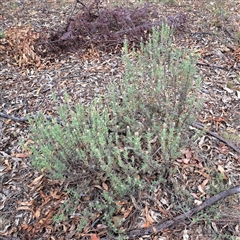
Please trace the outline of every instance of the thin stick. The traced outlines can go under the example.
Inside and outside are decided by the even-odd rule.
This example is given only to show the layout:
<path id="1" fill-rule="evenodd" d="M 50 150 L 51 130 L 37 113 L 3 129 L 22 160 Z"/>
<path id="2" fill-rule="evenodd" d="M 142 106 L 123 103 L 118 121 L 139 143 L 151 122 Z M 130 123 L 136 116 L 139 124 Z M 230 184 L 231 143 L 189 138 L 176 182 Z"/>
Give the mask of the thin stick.
<path id="1" fill-rule="evenodd" d="M 165 229 L 170 227 L 190 217 L 198 212 L 222 199 L 223 199 L 231 195 L 238 193 L 240 193 L 240 185 L 233 188 L 223 191 L 216 195 L 208 199 L 200 205 L 187 212 L 180 215 L 172 219 L 148 228 L 142 229 L 138 229 L 132 230 L 127 233 L 129 239 L 135 239 L 138 237 L 146 235 L 150 235 L 155 234 L 161 232 Z"/>
<path id="2" fill-rule="evenodd" d="M 215 133 L 211 131 L 207 130 L 206 129 L 206 133 L 220 140 L 220 141 L 225 143 L 234 150 L 239 153 L 240 153 L 240 149 L 232 143 L 228 141 L 222 137 Z M 197 128 L 201 130 L 205 129 L 204 128 L 204 127 L 201 123 L 194 121 L 196 122 L 193 122 L 192 126 Z"/>
<path id="3" fill-rule="evenodd" d="M 225 70 L 230 70 L 226 67 L 213 64 L 204 63 L 200 62 L 196 62 L 196 65 L 198 65 L 210 67 L 217 68 Z"/>
<path id="4" fill-rule="evenodd" d="M 24 117 L 19 117 L 11 116 L 11 115 L 0 112 L 0 117 L 7 119 L 9 119 L 20 122 L 24 122 L 28 121 L 28 118 Z M 44 115 L 43 114 L 44 118 L 46 118 L 46 119 L 51 121 L 55 118 L 50 116 Z M 39 116 L 39 114 L 35 114 L 37 115 L 29 115 L 29 118 L 34 118 Z M 57 123 L 61 124 L 61 120 L 60 118 L 56 118 L 57 122 Z"/>

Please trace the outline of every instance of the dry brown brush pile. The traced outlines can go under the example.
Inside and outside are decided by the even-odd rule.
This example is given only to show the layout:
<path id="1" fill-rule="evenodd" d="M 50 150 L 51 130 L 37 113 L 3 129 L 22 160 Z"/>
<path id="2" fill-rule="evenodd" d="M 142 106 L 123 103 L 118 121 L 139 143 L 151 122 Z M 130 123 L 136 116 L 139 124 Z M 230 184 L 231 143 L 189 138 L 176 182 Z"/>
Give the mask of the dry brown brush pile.
<path id="1" fill-rule="evenodd" d="M 179 13 L 174 16 L 169 16 L 165 19 L 158 15 L 156 6 L 146 3 L 140 7 L 132 7 L 132 8 L 124 6 L 112 8 L 110 6 L 102 7 L 99 0 L 94 0 L 88 7 L 79 1 L 78 2 L 81 6 L 81 12 L 74 17 L 70 17 L 65 28 L 64 29 L 60 29 L 50 34 L 50 37 L 43 37 L 41 40 L 39 45 L 44 47 L 46 51 L 62 52 L 75 51 L 81 49 L 80 53 L 90 48 L 96 48 L 105 51 L 117 52 L 122 49 L 123 42 L 127 38 L 128 43 L 138 47 L 141 42 L 145 42 L 151 32 L 153 27 L 158 27 L 165 23 L 177 29 L 179 29 L 186 21 L 186 15 L 182 13 Z"/>

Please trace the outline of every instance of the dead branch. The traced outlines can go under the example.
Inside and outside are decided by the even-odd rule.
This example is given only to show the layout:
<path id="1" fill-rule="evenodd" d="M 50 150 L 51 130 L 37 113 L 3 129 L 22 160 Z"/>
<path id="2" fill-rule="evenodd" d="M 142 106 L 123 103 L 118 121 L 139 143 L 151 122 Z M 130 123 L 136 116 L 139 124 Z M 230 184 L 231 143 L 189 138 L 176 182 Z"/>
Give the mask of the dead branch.
<path id="1" fill-rule="evenodd" d="M 12 237 L 8 237 L 0 236 L 0 240 L 20 240 L 20 238 Z"/>
<path id="2" fill-rule="evenodd" d="M 239 153 L 240 153 L 240 149 L 232 143 L 228 141 L 222 137 L 215 133 L 211 131 L 207 130 L 206 129 L 206 133 L 218 139 L 222 142 L 223 142 L 233 149 L 234 150 Z M 204 130 L 204 126 L 200 123 L 195 121 L 195 122 L 192 123 L 192 126 L 197 128 L 201 130 Z"/>
<path id="3" fill-rule="evenodd" d="M 180 12 L 176 15 L 168 16 L 165 19 L 157 14 L 156 6 L 153 4 L 146 3 L 140 7 L 137 7 L 133 9 L 126 7 L 118 7 L 114 8 L 101 6 L 100 0 L 93 1 L 87 5 L 83 4 L 81 1 L 77 0 L 74 9 L 78 2 L 81 6 L 81 13 L 77 14 L 75 17 L 69 16 L 66 26 L 51 33 L 49 38 L 43 32 L 43 37 L 36 42 L 35 47 L 40 47 L 38 51 L 41 53 L 42 47 L 46 50 L 52 52 L 65 52 L 79 50 L 84 51 L 95 46 L 96 49 L 106 51 L 121 52 L 123 43 L 126 39 L 130 47 L 139 47 L 139 41 L 146 42 L 153 27 L 161 27 L 164 22 L 172 28 L 175 29 L 179 29 L 183 27 L 186 22 L 187 18 L 186 14 Z"/>
<path id="4" fill-rule="evenodd" d="M 11 115 L 0 112 L 0 117 L 7 119 L 11 119 L 11 120 L 20 122 L 24 122 L 28 121 L 28 118 L 26 117 L 19 117 L 11 116 Z M 42 116 L 48 120 L 52 121 L 52 120 L 56 118 L 49 116 L 45 115 Z M 29 115 L 28 117 L 32 119 L 39 116 L 39 114 L 35 114 L 37 115 Z M 61 124 L 61 121 L 58 117 L 57 119 L 56 117 L 57 123 Z"/>
<path id="5" fill-rule="evenodd" d="M 200 62 L 196 62 L 196 65 L 205 66 L 209 67 L 222 69 L 225 70 L 229 70 L 227 67 L 223 66 L 221 66 L 213 64 L 204 63 Z"/>
<path id="6" fill-rule="evenodd" d="M 162 232 L 165 229 L 177 224 L 182 221 L 190 217 L 198 212 L 222 199 L 223 199 L 231 195 L 238 193 L 240 193 L 240 185 L 233 188 L 223 191 L 216 195 L 208 199 L 200 205 L 187 212 L 176 217 L 171 220 L 168 220 L 164 222 L 150 227 L 145 229 L 140 229 L 130 230 L 127 234 L 130 240 L 131 239 L 135 239 L 138 237 L 146 235 L 150 235 Z"/>

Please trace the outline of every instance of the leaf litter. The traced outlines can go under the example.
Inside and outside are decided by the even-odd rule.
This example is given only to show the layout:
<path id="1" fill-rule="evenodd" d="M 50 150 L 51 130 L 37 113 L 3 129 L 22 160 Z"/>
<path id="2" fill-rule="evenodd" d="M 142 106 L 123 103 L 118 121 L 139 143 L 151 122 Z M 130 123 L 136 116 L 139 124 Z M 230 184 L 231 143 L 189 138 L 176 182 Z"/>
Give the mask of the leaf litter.
<path id="1" fill-rule="evenodd" d="M 34 40 L 39 36 L 37 32 L 45 27 L 48 31 L 60 28 L 64 23 L 63 18 L 71 13 L 73 4 L 60 4 L 55 1 L 42 2 L 38 1 L 24 2 L 8 1 L 2 4 L 1 9 L 10 9 L 10 11 L 0 12 L 0 17 L 4 20 L 0 27 L 8 37 L 1 40 L 0 46 L 1 58 L 0 91 L 1 111 L 20 117 L 30 113 L 36 113 L 40 111 L 54 117 L 57 105 L 51 99 L 51 94 L 55 92 L 59 105 L 63 100 L 63 95 L 67 92 L 71 97 L 71 104 L 80 101 L 87 106 L 96 94 L 106 92 L 108 82 L 117 82 L 123 75 L 120 54 L 99 52 L 93 48 L 80 57 L 73 54 L 62 55 L 56 59 L 53 54 L 43 58 L 33 51 Z M 229 140 L 234 142 L 239 148 L 240 144 L 237 140 L 240 135 L 239 71 L 240 67 L 239 55 L 240 49 L 239 40 L 236 36 L 240 33 L 239 9 L 240 5 L 235 1 L 222 1 L 229 14 L 226 18 L 218 13 L 216 6 L 202 1 L 178 1 L 174 4 L 159 3 L 158 10 L 162 16 L 170 15 L 174 16 L 179 10 L 187 12 L 187 25 L 181 30 L 176 31 L 174 37 L 175 45 L 180 48 L 186 47 L 194 50 L 200 57 L 196 64 L 203 79 L 202 91 L 199 95 L 204 98 L 202 114 L 198 117 L 198 121 L 202 123 L 210 130 L 218 133 L 225 138 L 229 133 Z M 28 124 L 9 120 L 1 119 L 1 142 L 0 146 L 1 206 L 2 215 L 0 225 L 0 235 L 21 239 L 56 239 L 56 235 L 60 239 L 98 239 L 106 233 L 105 227 L 98 223 L 91 228 L 91 222 L 87 223 L 82 234 L 76 231 L 77 225 L 81 220 L 80 213 L 85 205 L 79 206 L 79 212 L 71 216 L 70 222 L 54 223 L 53 218 L 60 206 L 68 197 L 64 190 L 63 182 L 48 179 L 43 175 L 32 168 L 28 160 L 28 153 L 23 152 L 19 144 L 19 140 L 28 140 Z M 183 206 L 192 207 L 209 198 L 213 194 L 208 192 L 217 171 L 222 174 L 226 189 L 239 184 L 239 172 L 240 156 L 225 144 L 213 137 L 206 134 L 195 142 L 194 146 L 183 150 L 182 157 L 175 162 L 176 170 L 174 177 L 175 186 L 160 186 L 155 191 L 153 196 L 142 195 L 137 201 L 132 199 L 121 205 L 122 213 L 117 215 L 120 221 L 127 218 L 128 222 L 122 225 L 125 230 L 137 227 L 142 228 L 150 226 L 153 222 L 166 220 L 184 212 Z M 220 214 L 217 220 L 210 216 L 213 227 L 210 232 L 200 221 L 195 224 L 187 225 L 187 221 L 174 228 L 163 231 L 158 237 L 169 239 L 178 239 L 180 235 L 185 239 L 195 239 L 200 236 L 210 239 L 217 233 L 239 236 L 239 196 L 235 195 L 223 201 L 217 206 L 217 210 Z M 101 188 L 108 190 L 107 184 L 103 182 Z M 185 192 L 186 196 L 179 196 L 177 192 Z M 193 199 L 187 199 L 188 194 L 192 195 Z M 95 229 L 95 233 L 90 232 Z"/>

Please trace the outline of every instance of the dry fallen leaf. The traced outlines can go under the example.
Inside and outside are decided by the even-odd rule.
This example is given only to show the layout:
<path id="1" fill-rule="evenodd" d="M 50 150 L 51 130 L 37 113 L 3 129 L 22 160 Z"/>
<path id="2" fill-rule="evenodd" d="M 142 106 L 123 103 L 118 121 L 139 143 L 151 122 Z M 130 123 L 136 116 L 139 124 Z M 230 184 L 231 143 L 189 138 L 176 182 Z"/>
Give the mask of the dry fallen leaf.
<path id="1" fill-rule="evenodd" d="M 226 86 L 223 88 L 223 89 L 227 91 L 229 93 L 233 93 L 235 91 L 231 89 Z"/>
<path id="2" fill-rule="evenodd" d="M 107 229 L 109 227 L 103 224 L 98 224 L 96 228 L 100 230 L 103 229 Z"/>
<path id="3" fill-rule="evenodd" d="M 8 160 L 6 160 L 3 162 L 7 165 L 7 169 L 9 172 L 12 168 L 11 167 L 11 165 Z"/>
<path id="4" fill-rule="evenodd" d="M 128 209 L 124 214 L 124 218 L 127 218 L 132 211 L 133 207 L 132 205 L 129 209 L 128 207 Z"/>
<path id="5" fill-rule="evenodd" d="M 32 154 L 29 152 L 25 153 L 19 153 L 15 155 L 15 157 L 20 158 L 26 158 L 30 156 Z"/>
<path id="6" fill-rule="evenodd" d="M 157 229 L 154 227 L 152 227 L 154 234 L 158 233 L 157 232 Z"/>
<path id="7" fill-rule="evenodd" d="M 62 197 L 62 193 L 61 195 L 58 190 L 55 190 L 55 191 L 52 189 L 51 188 L 50 195 L 53 199 L 59 199 Z"/>
<path id="8" fill-rule="evenodd" d="M 35 213 L 35 215 L 34 213 L 35 218 L 39 218 L 41 214 L 41 212 L 39 208 L 38 208 Z"/>
<path id="9" fill-rule="evenodd" d="M 150 226 L 149 222 L 145 222 L 143 226 L 143 228 L 148 228 Z"/>
<path id="10" fill-rule="evenodd" d="M 103 189 L 107 191 L 108 189 L 108 185 L 103 182 L 102 185 L 102 187 L 105 188 Z"/>
<path id="11" fill-rule="evenodd" d="M 20 207 L 19 207 L 15 210 L 19 211 L 22 210 L 31 211 L 34 215 L 34 213 L 32 209 L 26 206 L 22 206 Z"/>
<path id="12" fill-rule="evenodd" d="M 185 229 L 183 232 L 183 240 L 188 240 L 189 238 L 188 231 Z"/>
<path id="13" fill-rule="evenodd" d="M 145 210 L 146 214 L 146 218 L 147 222 L 149 222 L 150 225 L 154 223 L 154 221 L 152 217 L 150 216 L 147 205 L 146 204 Z"/>
<path id="14" fill-rule="evenodd" d="M 228 178 L 226 175 L 226 173 L 224 169 L 221 165 L 218 165 L 218 171 L 222 173 L 223 175 L 224 180 L 227 180 Z"/>
<path id="15" fill-rule="evenodd" d="M 17 204 L 24 206 L 32 206 L 34 201 L 32 200 L 30 201 L 24 201 L 26 202 L 17 201 Z"/>
<path id="16" fill-rule="evenodd" d="M 237 98 L 240 99 L 240 91 L 236 91 L 237 95 Z"/>
<path id="17" fill-rule="evenodd" d="M 102 190 L 102 187 L 99 185 L 94 185 L 94 187 L 99 189 Z"/>
<path id="18" fill-rule="evenodd" d="M 203 190 L 207 184 L 209 180 L 207 179 L 206 179 L 202 182 L 201 186 Z"/>
<path id="19" fill-rule="evenodd" d="M 202 204 L 202 201 L 196 200 L 194 200 L 195 205 L 199 206 L 200 205 Z"/>
<path id="20" fill-rule="evenodd" d="M 36 178 L 32 181 L 31 185 L 39 185 L 44 175 L 40 175 L 40 176 Z"/>
<path id="21" fill-rule="evenodd" d="M 194 198 L 199 199 L 198 195 L 194 193 L 191 193 L 191 194 Z"/>
<path id="22" fill-rule="evenodd" d="M 225 155 L 229 153 L 229 149 L 228 148 L 225 144 L 220 144 L 220 152 L 221 154 L 225 154 Z"/>
<path id="23" fill-rule="evenodd" d="M 91 240 L 100 240 L 100 237 L 96 234 L 91 234 Z"/>
<path id="24" fill-rule="evenodd" d="M 198 185 L 198 189 L 201 193 L 205 194 L 204 190 L 203 190 L 201 185 Z"/>
<path id="25" fill-rule="evenodd" d="M 125 219 L 122 215 L 119 215 L 112 217 L 112 221 L 113 221 L 115 227 L 118 228 L 120 227 L 122 223 Z"/>

